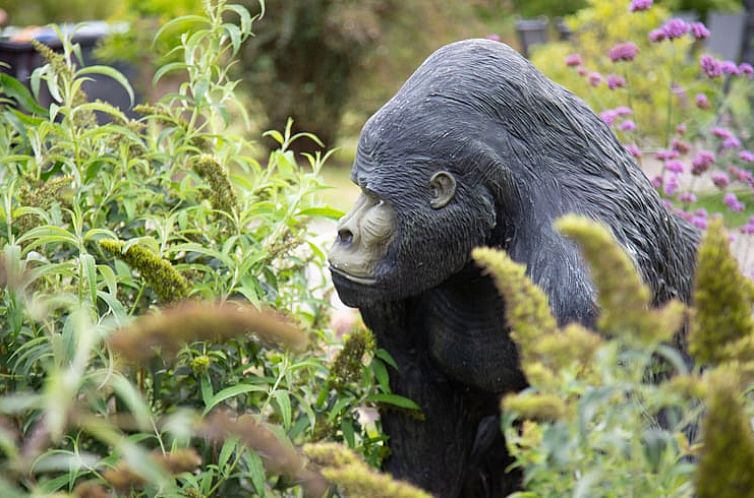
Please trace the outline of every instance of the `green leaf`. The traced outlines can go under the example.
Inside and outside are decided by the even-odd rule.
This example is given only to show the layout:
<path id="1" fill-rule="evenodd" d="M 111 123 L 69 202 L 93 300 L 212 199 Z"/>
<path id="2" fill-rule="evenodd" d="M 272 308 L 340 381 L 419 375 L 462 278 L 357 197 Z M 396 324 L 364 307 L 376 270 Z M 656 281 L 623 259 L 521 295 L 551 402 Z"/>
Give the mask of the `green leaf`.
<path id="1" fill-rule="evenodd" d="M 353 422 L 351 418 L 344 418 L 341 423 L 341 429 L 343 433 L 344 438 L 349 448 L 355 448 L 355 442 Z"/>
<path id="2" fill-rule="evenodd" d="M 395 394 L 379 393 L 377 394 L 373 394 L 367 397 L 365 400 L 377 403 L 389 404 L 395 406 L 406 409 L 421 411 L 421 407 L 413 401 L 405 397 Z"/>
<path id="3" fill-rule="evenodd" d="M 16 79 L 5 73 L 0 73 L 0 85 L 3 93 L 14 99 L 26 110 L 35 114 L 45 115 L 47 110 L 40 106 L 34 98 L 30 91 L 20 82 Z"/>
<path id="4" fill-rule="evenodd" d="M 266 497 L 265 490 L 266 476 L 264 466 L 261 458 L 255 451 L 248 451 L 246 454 L 246 459 L 252 484 L 257 494 L 262 498 Z"/>
<path id="5" fill-rule="evenodd" d="M 210 22 L 208 18 L 198 15 L 186 15 L 173 19 L 162 26 L 154 36 L 154 42 L 155 44 L 164 33 L 174 28 L 180 29 L 181 32 L 189 31 L 188 25 L 195 24 L 199 24 L 206 25 Z M 187 26 L 178 26 L 181 24 L 185 24 Z"/>
<path id="6" fill-rule="evenodd" d="M 224 389 L 207 399 L 205 397 L 205 404 L 206 406 L 203 413 L 205 415 L 220 403 L 228 399 L 250 392 L 267 392 L 267 388 L 259 385 L 245 384 L 238 384 Z"/>
<path id="7" fill-rule="evenodd" d="M 251 34 L 252 24 L 252 19 L 249 12 L 246 8 L 241 5 L 232 4 L 225 6 L 226 10 L 231 10 L 237 13 L 240 17 L 240 21 L 241 31 L 246 35 Z"/>
<path id="8" fill-rule="evenodd" d="M 76 74 L 78 77 L 89 74 L 98 74 L 110 77 L 120 84 L 127 92 L 130 98 L 131 105 L 133 105 L 135 99 L 133 90 L 129 82 L 125 76 L 113 67 L 102 65 L 92 65 L 79 69 Z"/>
<path id="9" fill-rule="evenodd" d="M 155 73 L 152 80 L 152 84 L 156 85 L 163 76 L 168 73 L 172 71 L 183 69 L 189 67 L 183 62 L 174 62 L 163 65 L 159 68 Z"/>
<path id="10" fill-rule="evenodd" d="M 92 305 L 96 305 L 97 299 L 97 277 L 96 264 L 94 258 L 89 254 L 82 254 L 80 257 L 80 261 L 85 275 L 88 287 L 90 297 Z"/>
<path id="11" fill-rule="evenodd" d="M 283 426 L 286 430 L 290 428 L 291 420 L 291 405 L 290 398 L 288 390 L 279 390 L 272 393 L 275 400 L 281 416 L 283 422 Z"/>
<path id="12" fill-rule="evenodd" d="M 323 217 L 335 220 L 342 218 L 345 214 L 345 212 L 335 208 L 327 206 L 321 207 L 313 207 L 300 210 L 297 214 L 299 216 L 312 216 Z"/>

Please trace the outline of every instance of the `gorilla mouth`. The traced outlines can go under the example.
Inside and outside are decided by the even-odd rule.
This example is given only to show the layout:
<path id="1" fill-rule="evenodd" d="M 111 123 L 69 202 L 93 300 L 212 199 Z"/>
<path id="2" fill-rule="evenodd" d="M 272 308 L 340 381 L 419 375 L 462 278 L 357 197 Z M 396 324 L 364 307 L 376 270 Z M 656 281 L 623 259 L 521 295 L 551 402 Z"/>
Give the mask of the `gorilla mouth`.
<path id="1" fill-rule="evenodd" d="M 376 278 L 360 276 L 349 273 L 341 269 L 335 267 L 331 264 L 329 268 L 331 272 L 340 276 L 352 282 L 364 285 L 373 285 L 377 282 Z"/>

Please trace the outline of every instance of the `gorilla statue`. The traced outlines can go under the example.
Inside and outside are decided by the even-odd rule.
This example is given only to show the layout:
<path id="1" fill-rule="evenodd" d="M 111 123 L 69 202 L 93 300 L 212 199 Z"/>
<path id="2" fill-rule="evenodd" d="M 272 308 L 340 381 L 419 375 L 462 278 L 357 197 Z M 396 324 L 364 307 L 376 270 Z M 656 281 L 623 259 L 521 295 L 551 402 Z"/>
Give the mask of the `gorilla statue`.
<path id="1" fill-rule="evenodd" d="M 594 287 L 577 247 L 554 230 L 552 221 L 568 212 L 584 215 L 608 225 L 652 290 L 656 305 L 675 297 L 687 302 L 690 295 L 698 233 L 687 223 L 667 211 L 652 186 L 610 130 L 585 103 L 538 72 L 527 60 L 502 43 L 485 40 L 467 40 L 448 45 L 431 54 L 389 102 L 367 121 L 361 133 L 351 178 L 362 191 L 353 209 L 341 219 L 329 260 L 336 291 L 346 305 L 359 308 L 367 326 L 375 333 L 378 344 L 392 355 L 400 369 L 391 373 L 391 390 L 420 404 L 424 417 L 400 411 L 383 410 L 381 418 L 391 451 L 384 467 L 397 478 L 408 480 L 438 497 L 503 496 L 520 485 L 520 476 L 506 471 L 509 461 L 499 424 L 500 395 L 527 387 L 504 317 L 504 305 L 491 280 L 471 261 L 470 252 L 476 246 L 498 247 L 527 267 L 527 275 L 547 293 L 553 313 L 562 325 L 573 320 L 593 327 L 598 312 Z"/>

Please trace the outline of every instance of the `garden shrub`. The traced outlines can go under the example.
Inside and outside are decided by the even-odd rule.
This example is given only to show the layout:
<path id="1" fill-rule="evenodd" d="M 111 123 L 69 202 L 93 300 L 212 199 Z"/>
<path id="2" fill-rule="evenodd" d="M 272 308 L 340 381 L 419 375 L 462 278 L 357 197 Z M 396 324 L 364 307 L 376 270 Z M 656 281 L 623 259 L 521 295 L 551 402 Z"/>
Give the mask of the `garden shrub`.
<path id="1" fill-rule="evenodd" d="M 753 349 L 730 348 L 731 341 L 752 344 L 754 332 L 750 322 L 743 324 L 740 314 L 730 314 L 731 306 L 751 314 L 751 292 L 727 247 L 727 237 L 718 219 L 709 229 L 700 247 L 695 292 L 697 309 L 688 310 L 675 300 L 657 309 L 651 308 L 650 295 L 629 259 L 605 227 L 583 218 L 568 216 L 556 222 L 560 231 L 581 246 L 600 296 L 601 315 L 595 332 L 573 323 L 558 329 L 547 305 L 547 296 L 525 277 L 525 269 L 499 250 L 476 249 L 473 257 L 490 272 L 507 304 L 506 313 L 530 388 L 503 398 L 503 430 L 516 466 L 524 470 L 524 490 L 513 495 L 522 498 L 570 496 L 676 496 L 725 497 L 752 496 L 751 466 L 754 437 L 750 425 L 754 404 L 751 394 Z M 670 339 L 681 329 L 686 315 L 691 314 L 692 333 L 688 337 L 697 365 L 689 368 L 682 351 Z"/>
<path id="2" fill-rule="evenodd" d="M 244 7 L 215 0 L 204 2 L 204 14 L 188 18 L 196 29 L 180 37 L 179 58 L 158 69 L 154 81 L 176 71 L 183 76 L 178 90 L 153 103 L 136 106 L 142 118 L 130 119 L 108 103 L 90 102 L 80 86 L 90 73 L 110 76 L 134 95 L 126 78 L 108 66 L 80 67 L 80 48 L 64 38 L 62 54 L 38 46 L 48 62 L 30 77 L 35 95 L 44 84 L 55 101 L 42 110 L 28 91 L 12 78 L 1 78 L 0 121 L 0 283 L 0 495 L 9 497 L 63 493 L 97 497 L 111 491 L 132 496 L 250 496 L 319 494 L 330 485 L 294 448 L 306 442 L 339 441 L 356 451 L 368 464 L 377 465 L 386 454 L 378 423 L 363 415 L 380 404 L 414 405 L 389 391 L 388 376 L 395 363 L 357 327 L 351 334 L 360 340 L 342 352 L 328 326 L 328 288 L 323 277 L 324 253 L 312 242 L 308 222 L 315 217 L 337 218 L 341 213 L 319 203 L 320 170 L 328 155 L 294 156 L 291 143 L 316 137 L 287 129 L 266 134 L 279 144 L 263 161 L 257 160 L 253 143 L 237 132 L 248 119 L 227 73 L 244 40 L 251 36 L 253 18 Z M 165 24 L 157 37 L 188 21 L 179 17 Z M 96 125 L 95 115 L 106 115 L 108 123 Z"/>

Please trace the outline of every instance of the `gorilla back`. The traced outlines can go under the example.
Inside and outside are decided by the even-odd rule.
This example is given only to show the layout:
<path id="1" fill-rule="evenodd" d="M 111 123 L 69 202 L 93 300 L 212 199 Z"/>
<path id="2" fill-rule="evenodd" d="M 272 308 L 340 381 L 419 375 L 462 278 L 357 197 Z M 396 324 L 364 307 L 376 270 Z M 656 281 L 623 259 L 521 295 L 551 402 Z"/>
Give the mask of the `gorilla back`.
<path id="1" fill-rule="evenodd" d="M 472 496 L 501 496 L 515 488 L 518 476 L 505 474 L 507 456 L 497 420 L 500 394 L 526 386 L 504 318 L 504 305 L 491 282 L 469 259 L 472 247 L 489 246 L 504 249 L 514 260 L 526 264 L 528 276 L 548 294 L 553 312 L 562 324 L 573 320 L 593 326 L 597 312 L 595 290 L 577 248 L 553 230 L 552 221 L 567 213 L 578 213 L 604 222 L 626 249 L 659 304 L 672 298 L 689 299 L 698 233 L 666 210 L 649 182 L 606 125 L 583 102 L 539 73 L 530 63 L 504 44 L 485 40 L 468 40 L 445 46 L 430 56 L 387 104 L 368 120 L 362 131 L 351 178 L 363 191 L 353 210 L 340 221 L 330 260 L 336 290 L 347 305 L 358 307 L 381 347 L 392 353 L 400 368 L 391 375 L 391 388 L 421 405 L 425 421 L 400 412 L 383 412 L 382 419 L 392 453 L 384 466 L 396 476 L 413 482 L 441 497 Z"/>

